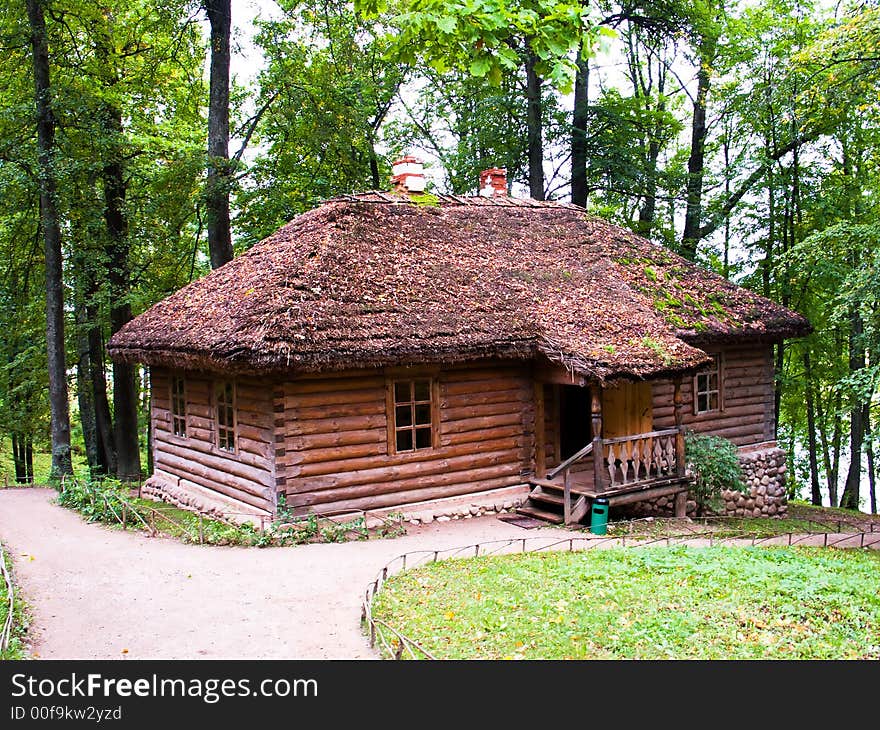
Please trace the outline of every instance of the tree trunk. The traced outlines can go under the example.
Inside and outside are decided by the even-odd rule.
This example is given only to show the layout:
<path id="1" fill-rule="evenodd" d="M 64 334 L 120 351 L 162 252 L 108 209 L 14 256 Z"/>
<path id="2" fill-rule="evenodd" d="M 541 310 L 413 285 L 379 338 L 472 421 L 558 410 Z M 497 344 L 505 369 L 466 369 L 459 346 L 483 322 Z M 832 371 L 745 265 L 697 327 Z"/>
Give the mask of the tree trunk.
<path id="1" fill-rule="evenodd" d="M 783 387 L 784 359 L 785 346 L 784 341 L 780 341 L 776 346 L 775 378 L 774 379 L 774 438 L 778 439 L 779 425 L 779 416 L 781 408 L 781 404 Z"/>
<path id="2" fill-rule="evenodd" d="M 88 333 L 89 322 L 86 315 L 84 298 L 81 285 L 77 282 L 75 298 L 76 341 L 77 353 L 76 375 L 78 407 L 90 476 L 101 472 L 100 446 L 94 404 L 94 395 L 91 387 Z"/>
<path id="3" fill-rule="evenodd" d="M 860 501 L 861 455 L 865 429 L 863 404 L 855 403 L 850 413 L 850 464 L 840 506 L 844 508 L 858 510 Z M 850 347 L 849 366 L 850 374 L 865 368 L 865 354 L 861 340 L 863 332 L 863 323 L 859 312 L 854 308 L 850 315 L 851 325 L 849 343 Z"/>
<path id="4" fill-rule="evenodd" d="M 55 479 L 72 473 L 68 392 L 66 369 L 64 323 L 63 266 L 60 225 L 55 203 L 56 183 L 53 165 L 55 122 L 51 107 L 50 70 L 47 35 L 42 7 L 39 0 L 25 0 L 30 27 L 36 103 L 41 225 L 45 252 L 47 321 L 46 329 L 52 452 L 51 478 Z"/>
<path id="5" fill-rule="evenodd" d="M 701 64 L 697 77 L 698 81 L 697 94 L 693 104 L 690 152 L 688 162 L 688 171 L 685 218 L 681 254 L 692 261 L 696 259 L 697 249 L 701 233 L 703 182 L 705 159 L 705 144 L 708 131 L 706 119 L 706 108 L 711 82 L 709 67 L 715 57 L 716 39 L 703 37 L 698 54 Z"/>
<path id="6" fill-rule="evenodd" d="M 34 476 L 33 455 L 33 442 L 31 436 L 26 436 L 25 453 L 25 477 L 26 483 L 31 484 L 35 482 Z"/>
<path id="7" fill-rule="evenodd" d="M 100 327 L 95 325 L 98 321 L 98 308 L 89 302 L 86 307 L 88 321 L 94 325 L 88 329 L 89 365 L 89 374 L 92 393 L 92 401 L 94 405 L 99 446 L 99 461 L 104 474 L 115 474 L 117 470 L 116 450 L 107 389 L 103 340 Z"/>
<path id="8" fill-rule="evenodd" d="M 805 376 L 805 393 L 808 439 L 811 499 L 813 505 L 822 506 L 822 498 L 818 474 L 818 466 L 814 402 L 813 397 L 813 378 L 809 351 L 804 351 L 803 360 Z"/>
<path id="9" fill-rule="evenodd" d="M 17 434 L 13 432 L 11 439 L 12 443 L 13 457 L 15 476 L 15 482 L 20 484 L 26 482 L 26 468 L 25 464 L 23 443 Z"/>
<path id="10" fill-rule="evenodd" d="M 527 127 L 529 187 L 530 197 L 535 200 L 544 200 L 543 145 L 542 114 L 542 102 L 541 95 L 542 81 L 534 69 L 538 58 L 527 48 L 526 65 L 527 87 Z"/>
<path id="11" fill-rule="evenodd" d="M 877 509 L 875 472 L 874 453 L 871 428 L 870 411 L 870 403 L 864 404 L 864 411 L 863 416 L 864 420 L 865 442 L 867 461 L 869 492 L 869 498 L 870 510 L 872 514 L 877 514 Z"/>
<path id="12" fill-rule="evenodd" d="M 110 313 L 111 333 L 115 334 L 133 317 L 129 300 L 131 289 L 129 258 L 130 250 L 128 223 L 125 207 L 127 192 L 118 140 L 122 134 L 122 118 L 118 109 L 106 108 L 105 127 L 108 137 L 113 140 L 108 162 L 103 169 L 104 197 L 104 218 L 110 242 L 108 253 L 108 276 L 110 287 Z M 116 455 L 116 474 L 122 481 L 136 481 L 140 479 L 140 459 L 138 435 L 137 389 L 134 366 L 126 363 L 114 362 L 112 366 L 113 378 L 113 430 Z"/>
<path id="13" fill-rule="evenodd" d="M 210 260 L 212 269 L 218 268 L 233 258 L 230 222 L 229 198 L 231 182 L 231 172 L 228 149 L 229 135 L 229 95 L 231 47 L 231 0 L 204 0 L 204 5 L 210 24 L 210 40 L 211 44 L 209 106 L 208 113 L 208 166 L 205 199 Z"/>
<path id="14" fill-rule="evenodd" d="M 589 118 L 588 109 L 589 67 L 588 61 L 579 56 L 576 63 L 577 67 L 574 92 L 571 145 L 571 163 L 572 167 L 571 190 L 571 203 L 585 207 L 588 201 L 587 174 L 586 131 Z"/>

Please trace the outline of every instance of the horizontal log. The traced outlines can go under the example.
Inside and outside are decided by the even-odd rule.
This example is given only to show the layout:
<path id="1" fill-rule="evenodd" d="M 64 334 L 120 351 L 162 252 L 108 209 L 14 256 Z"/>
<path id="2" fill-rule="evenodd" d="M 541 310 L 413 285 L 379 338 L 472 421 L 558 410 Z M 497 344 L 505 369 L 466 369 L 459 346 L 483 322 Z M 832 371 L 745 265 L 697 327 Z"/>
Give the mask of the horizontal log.
<path id="1" fill-rule="evenodd" d="M 431 500 L 479 493 L 523 483 L 519 476 L 507 476 L 475 482 L 439 487 L 417 489 L 349 500 L 343 500 L 327 503 L 311 508 L 311 510 L 320 514 L 335 514 L 358 510 L 366 511 L 404 505 Z M 303 508 L 304 513 L 310 508 Z"/>
<path id="2" fill-rule="evenodd" d="M 320 407 L 341 404 L 370 403 L 378 402 L 384 405 L 385 401 L 385 388 L 364 388 L 347 391 L 324 393 L 314 393 L 302 395 L 287 394 L 285 400 L 285 408 L 301 408 Z"/>
<path id="3" fill-rule="evenodd" d="M 255 442 L 266 443 L 275 443 L 275 432 L 274 428 L 262 427 L 247 423 L 240 423 L 237 426 L 237 432 L 240 438 L 247 439 Z"/>
<path id="4" fill-rule="evenodd" d="M 496 390 L 479 393 L 441 396 L 440 404 L 442 409 L 469 406 L 500 403 L 523 403 L 531 400 L 531 394 L 526 387 L 514 389 Z"/>
<path id="5" fill-rule="evenodd" d="M 367 430 L 387 427 L 387 418 L 383 411 L 383 414 L 366 416 L 353 416 L 292 421 L 286 425 L 285 431 L 289 436 L 323 434 L 350 431 Z"/>
<path id="6" fill-rule="evenodd" d="M 461 368 L 453 370 L 445 369 L 441 372 L 440 379 L 448 383 L 462 383 L 487 380 L 498 380 L 516 378 L 528 379 L 528 369 L 523 366 L 502 366 L 500 367 L 481 367 Z"/>
<path id="7" fill-rule="evenodd" d="M 523 428 L 518 422 L 517 424 L 473 431 L 466 431 L 458 433 L 441 434 L 440 441 L 440 446 L 445 447 L 493 440 L 510 437 L 520 437 L 523 433 Z"/>
<path id="8" fill-rule="evenodd" d="M 373 375 L 374 376 L 339 378 L 331 376 L 321 380 L 308 380 L 304 381 L 296 380 L 288 383 L 287 392 L 293 396 L 300 396 L 308 394 L 332 392 L 336 393 L 354 390 L 371 389 L 381 389 L 385 387 L 386 380 L 385 376 Z"/>
<path id="9" fill-rule="evenodd" d="M 316 491 L 291 491 L 288 484 L 287 493 L 293 506 L 307 506 L 342 500 L 346 500 L 425 488 L 432 488 L 465 484 L 472 482 L 518 475 L 519 466 L 515 464 L 502 464 L 481 468 L 476 468 L 459 472 L 435 474 L 414 477 L 393 481 L 341 487 L 333 489 Z"/>
<path id="10" fill-rule="evenodd" d="M 503 438 L 476 444 L 465 444 L 432 450 L 428 449 L 400 454 L 391 454 L 374 455 L 358 458 L 328 459 L 324 461 L 289 465 L 287 477 L 314 477 L 326 475 L 337 475 L 361 471 L 365 472 L 388 467 L 429 462 L 437 462 L 458 457 L 473 458 L 477 455 L 502 451 L 514 453 L 518 447 L 518 443 L 515 439 Z M 289 451 L 285 458 L 297 459 L 297 455 L 291 455 Z M 303 456 L 312 456 L 307 451 Z M 339 454 L 347 456 L 347 451 Z"/>
<path id="11" fill-rule="evenodd" d="M 305 450 L 298 449 L 293 443 L 285 440 L 285 464 L 289 466 L 294 465 L 319 464 L 331 462 L 336 463 L 366 457 L 385 458 L 387 450 L 387 443 L 367 443 L 342 447 L 312 448 Z"/>
<path id="12" fill-rule="evenodd" d="M 366 415 L 384 415 L 386 411 L 385 398 L 381 398 L 361 403 L 348 403 L 326 404 L 308 407 L 301 407 L 293 401 L 286 403 L 284 414 L 288 422 L 341 417 L 352 417 Z"/>
<path id="13" fill-rule="evenodd" d="M 694 430 L 699 433 L 706 433 L 723 437 L 736 442 L 740 446 L 743 439 L 747 440 L 752 438 L 756 441 L 764 440 L 764 432 L 763 421 L 754 421 L 756 422 L 742 424 L 725 428 L 713 428 L 709 429 L 701 428 L 695 428 Z"/>
<path id="14" fill-rule="evenodd" d="M 340 447 L 363 444 L 376 444 L 387 440 L 387 432 L 386 428 L 373 429 L 354 431 L 345 431 L 334 433 L 323 433 L 304 436 L 287 436 L 285 442 L 289 448 L 303 451 L 317 448 Z"/>
<path id="15" fill-rule="evenodd" d="M 511 390 L 529 387 L 531 381 L 523 377 L 514 377 L 492 377 L 473 380 L 441 382 L 441 398 L 459 395 L 490 392 L 505 390 Z"/>
<path id="16" fill-rule="evenodd" d="M 447 408 L 441 411 L 441 421 L 450 423 L 467 419 L 482 418 L 494 416 L 511 414 L 518 415 L 522 413 L 524 409 L 524 403 L 509 402 L 501 403 L 466 406 L 451 408 Z"/>
<path id="17" fill-rule="evenodd" d="M 625 494 L 617 495 L 609 497 L 609 506 L 617 506 L 634 503 L 687 491 L 688 487 L 677 484 L 647 489 L 637 492 Z"/>
<path id="18" fill-rule="evenodd" d="M 166 451 L 157 451 L 156 458 L 156 463 L 159 468 L 170 470 L 182 477 L 196 481 L 201 480 L 208 484 L 224 485 L 261 499 L 269 499 L 276 481 L 267 479 L 261 483 L 229 473 Z"/>
<path id="19" fill-rule="evenodd" d="M 241 489 L 234 485 L 203 477 L 189 472 L 172 464 L 164 462 L 157 462 L 156 475 L 162 477 L 164 472 L 169 475 L 169 481 L 177 478 L 190 481 L 200 486 L 257 508 L 272 510 L 273 500 L 268 496 L 257 495 Z"/>
<path id="20" fill-rule="evenodd" d="M 269 486 L 271 478 L 271 465 L 266 461 L 247 453 L 242 453 L 226 455 L 201 442 L 188 440 L 185 445 L 161 438 L 157 431 L 156 446 L 156 455 L 168 453 L 180 459 L 187 460 L 208 470 L 228 473 L 255 484 Z"/>
<path id="21" fill-rule="evenodd" d="M 187 413 L 188 417 L 195 417 L 204 419 L 212 422 L 215 416 L 214 408 L 207 403 L 196 403 L 188 400 L 187 407 Z"/>
<path id="22" fill-rule="evenodd" d="M 347 484 L 361 484 L 397 478 L 402 474 L 415 475 L 467 469 L 477 458 L 486 463 L 498 463 L 504 460 L 520 462 L 516 441 L 509 439 L 481 443 L 481 450 L 475 451 L 471 444 L 440 450 L 411 453 L 404 455 L 372 457 L 325 462 L 317 464 L 302 465 L 298 473 L 293 469 L 286 475 L 289 479 L 295 477 L 304 480 L 325 476 L 326 480 L 320 483 L 322 488 L 329 488 Z"/>
<path id="23" fill-rule="evenodd" d="M 479 418 L 469 418 L 456 421 L 442 421 L 440 427 L 441 435 L 452 434 L 457 434 L 471 431 L 502 427 L 517 424 L 521 425 L 523 421 L 523 416 L 520 412 Z"/>

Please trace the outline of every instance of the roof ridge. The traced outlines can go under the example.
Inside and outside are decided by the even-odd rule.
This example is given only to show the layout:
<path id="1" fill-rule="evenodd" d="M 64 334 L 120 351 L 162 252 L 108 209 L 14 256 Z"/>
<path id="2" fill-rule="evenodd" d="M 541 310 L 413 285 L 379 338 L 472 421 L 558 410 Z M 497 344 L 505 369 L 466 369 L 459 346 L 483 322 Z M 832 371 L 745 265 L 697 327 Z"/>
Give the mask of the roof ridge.
<path id="1" fill-rule="evenodd" d="M 542 201 L 531 198 L 522 198 L 511 196 L 496 196 L 486 197 L 477 195 L 469 196 L 446 193 L 424 193 L 411 197 L 405 194 L 400 194 L 389 191 L 373 190 L 359 193 L 346 193 L 322 200 L 321 205 L 339 202 L 422 206 L 433 196 L 441 206 L 498 207 L 523 207 L 540 209 L 551 208 L 587 212 L 585 207 L 565 201 L 547 200 Z"/>

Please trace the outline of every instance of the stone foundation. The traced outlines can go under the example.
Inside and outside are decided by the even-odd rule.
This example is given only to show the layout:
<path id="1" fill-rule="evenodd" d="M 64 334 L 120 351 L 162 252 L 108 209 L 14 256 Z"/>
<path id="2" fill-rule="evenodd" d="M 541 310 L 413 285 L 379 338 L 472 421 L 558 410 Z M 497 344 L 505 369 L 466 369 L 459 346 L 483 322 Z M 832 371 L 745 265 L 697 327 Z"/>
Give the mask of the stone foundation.
<path id="1" fill-rule="evenodd" d="M 526 501 L 530 490 L 529 485 L 523 484 L 491 490 L 479 493 L 404 505 L 397 507 L 365 512 L 366 524 L 370 527 L 392 514 L 401 515 L 404 522 L 414 526 L 462 519 L 468 519 L 484 515 L 500 514 L 513 512 Z"/>
<path id="2" fill-rule="evenodd" d="M 785 452 L 776 446 L 775 442 L 769 442 L 739 449 L 739 459 L 743 472 L 744 481 L 749 490 L 745 493 L 725 490 L 722 494 L 725 507 L 716 514 L 724 516 L 753 517 L 785 517 L 787 513 L 787 497 L 785 485 L 787 467 Z M 674 495 L 636 503 L 620 508 L 620 514 L 632 518 L 651 516 L 670 517 L 674 515 Z M 693 518 L 696 514 L 696 502 L 689 493 L 687 504 L 687 515 Z"/>
<path id="3" fill-rule="evenodd" d="M 259 526 L 271 522 L 271 516 L 254 508 L 224 497 L 218 493 L 185 480 L 168 480 L 154 473 L 141 487 L 140 494 L 143 498 L 171 504 L 182 509 L 200 513 L 207 517 L 227 522 L 249 523 Z"/>

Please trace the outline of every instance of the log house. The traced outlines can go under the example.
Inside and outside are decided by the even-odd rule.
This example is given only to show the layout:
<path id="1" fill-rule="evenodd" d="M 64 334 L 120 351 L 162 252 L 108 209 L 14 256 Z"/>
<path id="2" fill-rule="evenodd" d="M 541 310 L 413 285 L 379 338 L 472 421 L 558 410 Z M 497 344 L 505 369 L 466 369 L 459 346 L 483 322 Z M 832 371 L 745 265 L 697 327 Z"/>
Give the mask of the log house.
<path id="1" fill-rule="evenodd" d="M 773 343 L 810 332 L 807 320 L 578 207 L 507 197 L 496 179 L 476 197 L 414 196 L 405 191 L 341 196 L 303 214 L 246 253 L 153 306 L 114 335 L 108 347 L 113 359 L 149 365 L 152 389 L 153 491 L 169 500 L 231 515 L 272 518 L 282 497 L 293 512 L 330 515 L 392 508 L 526 484 L 531 491 L 525 511 L 552 521 L 576 522 L 585 518 L 592 500 L 603 495 L 620 504 L 669 494 L 680 513 L 687 488 L 683 434 L 686 429 L 721 435 L 745 448 L 775 439 Z"/>

